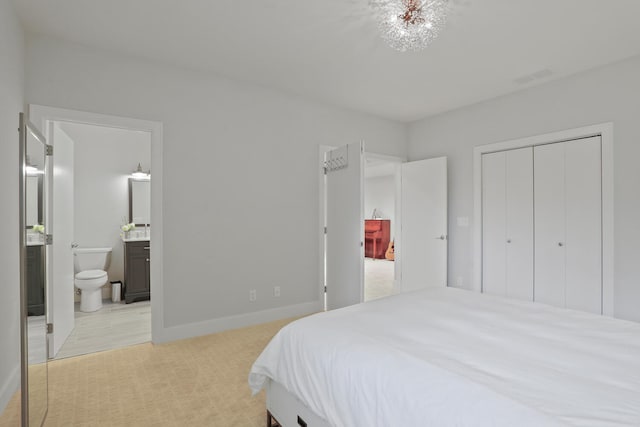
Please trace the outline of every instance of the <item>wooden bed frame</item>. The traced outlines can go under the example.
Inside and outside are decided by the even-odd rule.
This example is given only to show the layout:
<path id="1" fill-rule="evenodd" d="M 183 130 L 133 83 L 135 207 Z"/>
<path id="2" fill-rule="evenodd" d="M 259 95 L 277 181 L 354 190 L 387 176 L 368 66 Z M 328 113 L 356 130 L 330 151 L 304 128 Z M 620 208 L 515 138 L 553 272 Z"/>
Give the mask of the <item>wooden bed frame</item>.
<path id="1" fill-rule="evenodd" d="M 328 422 L 316 414 L 292 394 L 287 391 L 281 384 L 269 379 L 266 386 L 267 400 L 267 427 L 331 427 Z"/>

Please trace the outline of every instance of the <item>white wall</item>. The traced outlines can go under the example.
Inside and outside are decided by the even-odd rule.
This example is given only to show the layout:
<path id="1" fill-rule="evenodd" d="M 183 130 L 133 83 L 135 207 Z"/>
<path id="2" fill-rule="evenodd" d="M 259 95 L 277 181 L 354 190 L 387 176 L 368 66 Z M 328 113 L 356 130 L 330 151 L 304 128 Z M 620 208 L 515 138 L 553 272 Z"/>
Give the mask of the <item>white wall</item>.
<path id="1" fill-rule="evenodd" d="M 24 38 L 22 29 L 8 0 L 0 0 L 0 184 L 0 270 L 2 274 L 0 281 L 0 414 L 19 385 L 20 324 L 19 319 L 19 224 L 18 209 L 19 203 L 18 127 L 18 115 L 24 108 Z"/>
<path id="2" fill-rule="evenodd" d="M 377 209 L 377 216 L 382 215 L 384 219 L 391 219 L 391 238 L 394 239 L 395 215 L 395 176 L 391 175 L 385 176 L 370 177 L 365 179 L 364 204 L 364 213 L 365 219 L 370 219 L 374 209 Z"/>
<path id="3" fill-rule="evenodd" d="M 61 123 L 61 128 L 74 143 L 74 240 L 82 247 L 111 247 L 113 251 L 108 272 L 109 281 L 124 280 L 124 248 L 120 236 L 121 226 L 129 221 L 129 202 L 128 179 L 139 162 L 145 171 L 150 168 L 150 133 L 115 128 L 72 123 Z M 102 292 L 105 298 L 110 297 L 110 287 L 106 285 Z"/>
<path id="4" fill-rule="evenodd" d="M 215 319 L 277 309 L 277 313 L 284 313 L 282 307 L 315 306 L 318 302 L 318 144 L 336 145 L 365 140 L 369 151 L 401 157 L 405 155 L 406 126 L 363 114 L 314 103 L 276 91 L 198 72 L 188 71 L 33 36 L 27 44 L 27 102 L 163 122 L 164 282 L 164 326 L 168 328 L 200 323 L 199 332 L 215 330 Z M 257 289 L 257 302 L 249 303 L 249 289 Z M 272 288 L 277 285 L 281 287 L 281 298 L 274 298 Z M 185 328 L 177 335 L 188 335 L 191 329 Z M 228 325 L 237 324 L 235 316 Z"/>
<path id="5" fill-rule="evenodd" d="M 637 188 L 640 181 L 640 125 L 640 56 L 628 60 L 489 101 L 410 124 L 408 152 L 410 160 L 439 156 L 449 156 L 449 222 L 450 226 L 449 275 L 451 284 L 456 284 L 458 278 L 462 278 L 462 287 L 470 288 L 472 284 L 473 262 L 473 236 L 471 227 L 458 227 L 456 217 L 473 217 L 473 171 L 472 152 L 474 146 L 611 121 L 614 125 L 615 261 L 615 317 L 640 321 L 640 228 L 637 223 L 640 216 L 640 193 Z"/>

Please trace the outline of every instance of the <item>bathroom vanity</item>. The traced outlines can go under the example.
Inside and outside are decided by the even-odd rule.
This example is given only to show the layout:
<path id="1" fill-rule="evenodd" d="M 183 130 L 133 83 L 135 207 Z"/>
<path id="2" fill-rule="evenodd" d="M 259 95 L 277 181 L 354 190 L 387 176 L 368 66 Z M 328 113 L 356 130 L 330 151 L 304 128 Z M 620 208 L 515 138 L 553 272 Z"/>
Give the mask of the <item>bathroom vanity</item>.
<path id="1" fill-rule="evenodd" d="M 137 239 L 124 239 L 124 299 L 127 304 L 135 301 L 146 300 L 150 300 L 150 241 Z"/>
<path id="2" fill-rule="evenodd" d="M 27 308 L 28 316 L 39 316 L 45 314 L 45 297 L 44 284 L 45 284 L 43 255 L 44 247 L 42 243 L 35 244 L 27 243 L 26 252 L 26 265 L 29 273 L 27 276 Z"/>

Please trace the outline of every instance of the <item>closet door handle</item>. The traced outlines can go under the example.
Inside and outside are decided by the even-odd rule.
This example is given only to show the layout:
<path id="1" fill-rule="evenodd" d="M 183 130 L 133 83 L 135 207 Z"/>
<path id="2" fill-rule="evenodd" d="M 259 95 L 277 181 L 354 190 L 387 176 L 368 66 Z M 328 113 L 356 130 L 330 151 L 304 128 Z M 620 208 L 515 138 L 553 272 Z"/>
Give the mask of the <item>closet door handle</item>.
<path id="1" fill-rule="evenodd" d="M 565 246 L 564 245 L 563 242 L 558 242 L 558 246 L 561 247 Z"/>
<path id="2" fill-rule="evenodd" d="M 441 235 L 441 236 L 434 238 L 437 240 L 446 240 L 446 236 L 445 235 Z"/>
<path id="3" fill-rule="evenodd" d="M 507 243 L 511 243 L 511 239 L 507 239 L 506 242 Z"/>

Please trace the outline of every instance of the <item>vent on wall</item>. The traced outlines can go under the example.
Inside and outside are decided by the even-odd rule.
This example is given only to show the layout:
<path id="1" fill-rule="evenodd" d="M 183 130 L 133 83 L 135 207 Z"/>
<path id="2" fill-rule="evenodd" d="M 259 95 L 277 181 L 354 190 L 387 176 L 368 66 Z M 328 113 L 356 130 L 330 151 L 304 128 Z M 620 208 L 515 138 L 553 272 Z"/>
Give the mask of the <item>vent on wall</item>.
<path id="1" fill-rule="evenodd" d="M 533 82 L 533 81 L 547 78 L 554 74 L 550 69 L 543 69 L 533 73 L 519 77 L 513 80 L 515 83 L 521 85 L 527 84 Z"/>

